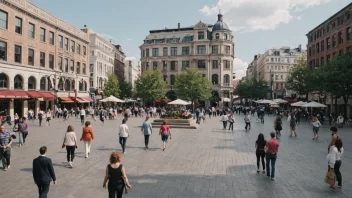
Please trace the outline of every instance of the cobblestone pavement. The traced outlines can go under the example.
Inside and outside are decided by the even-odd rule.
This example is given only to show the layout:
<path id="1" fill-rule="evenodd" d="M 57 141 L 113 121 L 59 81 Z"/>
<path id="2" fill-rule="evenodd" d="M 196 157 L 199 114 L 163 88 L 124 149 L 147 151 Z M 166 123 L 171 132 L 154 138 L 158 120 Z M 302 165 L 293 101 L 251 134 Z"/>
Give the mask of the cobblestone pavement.
<path id="1" fill-rule="evenodd" d="M 343 177 L 344 188 L 340 190 L 331 190 L 324 182 L 324 177 L 327 170 L 326 153 L 330 138 L 329 126 L 323 127 L 320 131 L 319 141 L 311 141 L 312 133 L 306 122 L 297 127 L 298 138 L 288 138 L 288 123 L 284 123 L 276 170 L 276 181 L 270 181 L 263 173 L 256 174 L 256 163 L 254 143 L 259 132 L 263 132 L 268 140 L 269 133 L 273 128 L 273 117 L 266 117 L 265 125 L 253 122 L 251 131 L 245 133 L 243 117 L 237 115 L 234 132 L 223 130 L 219 117 L 208 119 L 198 129 L 188 130 L 172 129 L 172 140 L 169 140 L 167 149 L 163 152 L 160 138 L 155 130 L 151 137 L 149 150 L 144 151 L 144 140 L 139 127 L 144 119 L 132 118 L 127 121 L 131 131 L 131 136 L 127 142 L 127 152 L 124 156 L 123 162 L 133 189 L 126 197 L 207 197 L 276 198 L 307 198 L 352 197 L 352 143 L 351 128 L 344 128 L 339 132 L 344 141 L 345 152 L 341 169 Z M 93 198 L 108 197 L 107 190 L 102 188 L 105 168 L 108 163 L 109 155 L 112 151 L 121 151 L 118 141 L 117 128 L 121 121 L 120 117 L 115 121 L 106 121 L 104 126 L 98 121 L 93 123 L 95 138 L 89 159 L 84 159 L 84 152 L 83 143 L 79 142 L 73 170 L 66 167 L 66 151 L 61 147 L 66 127 L 69 123 L 75 127 L 78 138 L 80 138 L 82 127 L 78 119 L 71 119 L 67 122 L 55 119 L 50 127 L 40 127 L 35 123 L 29 123 L 29 134 L 26 146 L 21 148 L 17 147 L 17 142 L 13 145 L 10 170 L 6 172 L 0 170 L 0 197 L 7 197 L 28 198 L 37 197 L 37 188 L 32 179 L 32 160 L 39 155 L 38 148 L 43 145 L 48 146 L 48 155 L 53 161 L 58 183 L 50 187 L 50 198 L 80 198 L 84 197 Z"/>

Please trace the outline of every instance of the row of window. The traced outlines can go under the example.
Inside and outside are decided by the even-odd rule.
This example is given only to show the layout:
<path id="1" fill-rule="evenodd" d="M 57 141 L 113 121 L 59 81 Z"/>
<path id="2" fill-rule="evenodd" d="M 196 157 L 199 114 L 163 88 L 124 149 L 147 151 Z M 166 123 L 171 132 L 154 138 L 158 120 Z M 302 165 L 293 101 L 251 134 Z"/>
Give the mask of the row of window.
<path id="1" fill-rule="evenodd" d="M 211 83 L 214 85 L 218 85 L 219 83 L 219 78 L 218 74 L 213 74 L 211 78 Z M 225 86 L 229 86 L 230 82 L 230 76 L 227 74 L 225 74 L 223 80 L 223 82 Z M 170 85 L 175 85 L 176 76 L 174 75 L 170 75 Z M 163 75 L 164 82 L 165 81 L 168 85 L 168 77 L 167 75 Z M 204 77 L 207 75 L 203 74 L 203 78 Z"/>
<path id="2" fill-rule="evenodd" d="M 180 41 L 183 42 L 192 42 L 193 40 L 193 36 L 184 36 L 182 40 L 179 38 L 170 38 L 156 39 L 144 40 L 144 44 L 154 44 L 171 43 L 179 43 Z M 205 38 L 205 36 L 204 31 L 199 31 L 198 34 L 198 40 L 204 40 Z M 230 38 L 227 33 L 223 34 L 223 40 L 230 40 Z M 218 40 L 220 39 L 220 34 L 218 33 L 215 34 L 215 39 Z"/>
<path id="3" fill-rule="evenodd" d="M 266 62 L 274 62 L 289 63 L 293 63 L 295 62 L 295 58 L 268 58 L 267 57 Z"/>
<path id="4" fill-rule="evenodd" d="M 170 71 L 178 71 L 178 61 L 170 61 Z M 206 60 L 199 60 L 198 59 L 197 64 L 198 69 L 206 69 Z M 232 62 L 228 60 L 223 60 L 224 68 L 224 70 L 230 70 Z M 214 69 L 218 69 L 220 65 L 218 60 L 212 60 L 212 68 Z M 190 61 L 182 61 L 182 71 L 190 66 Z M 167 61 L 162 61 L 163 71 L 167 71 Z M 158 69 L 158 62 L 154 61 L 153 63 L 152 61 L 153 69 L 154 70 Z M 146 65 L 146 70 L 150 69 L 149 68 L 149 62 L 147 62 Z"/>
<path id="5" fill-rule="evenodd" d="M 286 65 L 288 66 L 267 66 L 268 71 L 269 69 L 272 70 L 280 70 L 289 69 L 290 66 Z"/>
<path id="6" fill-rule="evenodd" d="M 206 45 L 198 45 L 197 48 L 197 54 L 207 54 Z M 171 47 L 170 50 L 170 56 L 177 56 L 178 54 L 177 49 L 179 48 L 175 47 Z M 219 46 L 211 46 L 211 50 L 212 54 L 218 54 L 220 53 L 219 48 Z M 190 47 L 186 46 L 188 47 L 182 47 L 182 55 L 189 55 L 190 53 Z M 159 55 L 159 48 L 152 48 L 152 57 L 158 57 Z M 149 57 L 150 55 L 149 49 L 143 50 L 142 58 L 143 57 Z M 229 46 L 225 46 L 225 53 L 226 55 L 230 55 L 231 53 L 231 47 Z M 169 52 L 168 47 L 164 47 L 163 50 L 163 56 L 169 56 Z"/>
<path id="7" fill-rule="evenodd" d="M 328 63 L 333 59 L 338 56 L 344 55 L 344 50 L 342 49 L 340 50 L 339 50 L 338 54 L 335 52 L 331 54 L 326 55 L 325 57 L 323 56 L 319 58 L 311 60 L 308 64 L 310 68 L 315 67 L 323 66 L 323 65 Z M 352 48 L 351 46 L 347 46 L 346 49 L 345 53 L 352 53 Z"/>
<path id="8" fill-rule="evenodd" d="M 70 40 L 70 49 L 69 46 L 69 39 L 60 35 L 58 35 L 58 45 L 61 49 L 65 47 L 65 50 L 69 51 L 73 53 L 76 52 L 77 54 L 81 54 L 81 45 L 72 40 Z M 4 11 L 0 10 L 0 28 L 3 29 L 8 29 L 8 13 Z M 23 19 L 19 17 L 15 16 L 15 32 L 18 34 L 23 35 Z M 35 39 L 36 29 L 35 24 L 29 22 L 28 25 L 28 38 L 33 39 Z M 40 41 L 43 42 L 47 42 L 47 38 L 46 29 L 42 27 L 40 27 Z M 55 36 L 54 32 L 50 31 L 49 32 L 49 44 L 54 46 L 55 42 Z M 86 46 L 83 46 L 83 55 L 86 55 Z"/>
<path id="9" fill-rule="evenodd" d="M 344 43 L 344 39 L 349 42 L 350 41 L 352 40 L 352 29 L 351 27 L 347 27 L 345 31 L 345 35 L 344 37 L 343 31 L 338 32 L 336 36 L 336 34 L 332 35 L 331 39 L 330 37 L 329 37 L 322 41 L 317 43 L 311 47 L 309 47 L 309 56 L 312 56 L 316 54 L 317 53 L 323 52 L 325 49 L 325 43 L 326 45 L 326 49 L 328 50 L 338 46 L 339 45 Z"/>

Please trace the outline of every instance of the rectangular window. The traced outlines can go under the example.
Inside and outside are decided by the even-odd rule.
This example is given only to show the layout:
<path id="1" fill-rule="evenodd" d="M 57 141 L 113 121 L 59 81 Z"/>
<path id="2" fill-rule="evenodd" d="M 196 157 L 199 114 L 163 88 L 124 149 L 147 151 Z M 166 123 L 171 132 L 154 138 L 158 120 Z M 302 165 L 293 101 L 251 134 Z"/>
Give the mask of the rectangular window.
<path id="1" fill-rule="evenodd" d="M 72 60 L 70 60 L 70 71 L 74 72 L 74 61 Z"/>
<path id="2" fill-rule="evenodd" d="M 197 67 L 198 65 L 198 69 L 205 69 L 206 68 L 205 61 L 206 60 L 198 60 Z"/>
<path id="3" fill-rule="evenodd" d="M 190 68 L 189 67 L 190 62 L 188 61 L 182 61 L 182 71 L 186 69 L 186 68 Z"/>
<path id="4" fill-rule="evenodd" d="M 206 46 L 204 45 L 198 45 L 197 48 L 197 54 L 206 54 Z"/>
<path id="5" fill-rule="evenodd" d="M 70 49 L 68 47 L 68 43 L 69 39 L 67 38 L 65 38 L 64 42 L 65 50 L 66 50 Z"/>
<path id="6" fill-rule="evenodd" d="M 159 56 L 158 50 L 160 49 L 156 48 L 153 48 L 152 51 L 152 56 L 155 57 Z"/>
<path id="7" fill-rule="evenodd" d="M 149 49 L 146 49 L 146 57 L 149 57 Z"/>
<path id="8" fill-rule="evenodd" d="M 46 30 L 44 28 L 40 28 L 40 41 L 45 42 L 46 40 Z"/>
<path id="9" fill-rule="evenodd" d="M 344 53 L 342 48 L 340 51 L 339 49 L 339 56 L 342 56 Z"/>
<path id="10" fill-rule="evenodd" d="M 22 19 L 18 17 L 14 18 L 16 19 L 15 32 L 22 35 Z"/>
<path id="11" fill-rule="evenodd" d="M 176 71 L 177 69 L 177 61 L 171 61 L 170 64 L 170 70 L 172 71 Z"/>
<path id="12" fill-rule="evenodd" d="M 54 40 L 55 36 L 54 38 L 54 32 L 51 32 L 50 30 L 49 35 L 49 43 L 52 45 L 54 45 Z"/>
<path id="13" fill-rule="evenodd" d="M 329 56 L 328 54 L 326 60 L 328 64 L 330 61 L 330 54 Z"/>
<path id="14" fill-rule="evenodd" d="M 177 56 L 177 47 L 171 47 L 171 56 Z"/>
<path id="15" fill-rule="evenodd" d="M 319 43 L 317 43 L 316 46 L 316 53 L 319 53 L 319 49 L 320 51 L 319 47 Z"/>
<path id="16" fill-rule="evenodd" d="M 189 55 L 190 53 L 190 48 L 188 47 L 182 47 L 182 55 Z"/>
<path id="17" fill-rule="evenodd" d="M 351 52 L 351 46 L 350 46 L 346 48 L 346 54 Z"/>
<path id="18" fill-rule="evenodd" d="M 230 53 L 230 46 L 225 46 L 225 54 L 229 55 Z"/>
<path id="19" fill-rule="evenodd" d="M 330 38 L 327 38 L 326 41 L 327 45 L 327 49 L 328 51 L 331 47 L 331 43 Z"/>
<path id="20" fill-rule="evenodd" d="M 80 62 L 77 62 L 76 65 L 76 73 L 79 74 L 80 74 L 80 70 L 81 70 L 80 66 Z"/>
<path id="21" fill-rule="evenodd" d="M 336 47 L 336 37 L 335 33 L 332 37 L 332 46 L 335 47 Z"/>
<path id="22" fill-rule="evenodd" d="M 45 53 L 44 52 L 40 52 L 40 65 L 41 67 L 45 67 Z"/>
<path id="23" fill-rule="evenodd" d="M 5 29 L 9 28 L 8 27 L 8 13 L 1 10 L 0 11 L 0 28 Z"/>
<path id="24" fill-rule="evenodd" d="M 67 74 L 69 66 L 68 65 L 68 59 L 65 59 L 65 71 Z"/>
<path id="25" fill-rule="evenodd" d="M 71 52 L 73 52 L 74 54 L 75 50 L 75 42 L 71 40 Z"/>
<path id="26" fill-rule="evenodd" d="M 205 38 L 204 35 L 204 31 L 199 31 L 198 34 L 198 40 L 203 40 Z"/>
<path id="27" fill-rule="evenodd" d="M 230 68 L 230 61 L 226 60 L 224 60 L 224 70 L 229 70 Z"/>
<path id="28" fill-rule="evenodd" d="M 212 68 L 214 69 L 218 69 L 218 60 L 212 60 Z"/>
<path id="29" fill-rule="evenodd" d="M 28 37 L 34 39 L 35 39 L 35 25 L 31 23 L 29 23 L 28 28 Z"/>
<path id="30" fill-rule="evenodd" d="M 0 41 L 0 60 L 2 60 L 6 61 L 7 59 L 7 43 L 2 41 Z"/>
<path id="31" fill-rule="evenodd" d="M 59 35 L 58 37 L 58 41 L 59 47 L 60 48 L 62 49 L 63 47 L 63 36 Z"/>
<path id="32" fill-rule="evenodd" d="M 15 62 L 17 63 L 21 63 L 21 62 L 22 47 L 21 46 L 15 45 L 14 58 Z"/>
<path id="33" fill-rule="evenodd" d="M 350 26 L 348 29 L 347 27 L 346 34 L 346 40 L 350 41 L 352 38 L 352 29 Z"/>
<path id="34" fill-rule="evenodd" d="M 86 65 L 87 64 L 83 63 L 82 74 L 85 75 L 86 75 Z"/>
<path id="35" fill-rule="evenodd" d="M 324 64 L 324 57 L 321 57 L 320 65 L 323 66 Z"/>
<path id="36" fill-rule="evenodd" d="M 212 54 L 218 54 L 219 52 L 219 47 L 217 46 L 212 46 Z"/>
<path id="37" fill-rule="evenodd" d="M 54 69 L 54 55 L 50 54 L 49 55 L 49 67 L 50 69 Z"/>
<path id="38" fill-rule="evenodd" d="M 168 56 L 168 49 L 169 48 L 165 47 L 163 49 L 163 56 Z M 144 52 L 144 51 L 143 50 L 143 52 Z M 144 56 L 144 55 L 143 54 L 143 56 Z"/>
<path id="39" fill-rule="evenodd" d="M 342 44 L 343 42 L 343 34 L 341 30 L 338 34 L 338 40 L 339 44 Z"/>
<path id="40" fill-rule="evenodd" d="M 80 54 L 81 52 L 81 48 L 80 44 L 77 44 L 77 54 Z"/>
<path id="41" fill-rule="evenodd" d="M 58 62 L 59 70 L 62 71 L 63 71 L 63 67 L 62 63 L 63 59 L 62 57 L 58 57 Z"/>
<path id="42" fill-rule="evenodd" d="M 34 49 L 30 49 L 29 47 L 28 52 L 28 65 L 34 66 Z"/>
<path id="43" fill-rule="evenodd" d="M 324 50 L 324 41 L 325 40 L 321 41 L 321 52 L 325 51 Z"/>
<path id="44" fill-rule="evenodd" d="M 83 46 L 83 54 L 85 57 L 86 53 L 86 46 Z"/>

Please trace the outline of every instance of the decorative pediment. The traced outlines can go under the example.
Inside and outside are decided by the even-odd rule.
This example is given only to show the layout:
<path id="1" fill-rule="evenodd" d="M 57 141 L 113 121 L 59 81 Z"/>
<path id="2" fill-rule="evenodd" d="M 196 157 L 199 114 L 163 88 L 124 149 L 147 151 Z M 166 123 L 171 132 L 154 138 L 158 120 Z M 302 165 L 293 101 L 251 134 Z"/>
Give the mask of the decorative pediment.
<path id="1" fill-rule="evenodd" d="M 200 21 L 200 22 L 195 25 L 194 28 L 195 29 L 207 29 L 208 27 L 206 24 Z"/>

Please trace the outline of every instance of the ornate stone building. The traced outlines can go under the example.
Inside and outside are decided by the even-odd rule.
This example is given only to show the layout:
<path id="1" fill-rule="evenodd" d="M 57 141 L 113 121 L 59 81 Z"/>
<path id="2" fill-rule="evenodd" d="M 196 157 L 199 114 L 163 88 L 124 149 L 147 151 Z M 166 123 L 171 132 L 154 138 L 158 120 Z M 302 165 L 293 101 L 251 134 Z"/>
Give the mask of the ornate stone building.
<path id="1" fill-rule="evenodd" d="M 175 85 L 175 76 L 186 68 L 196 68 L 202 73 L 203 77 L 208 78 L 212 83 L 213 94 L 217 95 L 221 98 L 220 105 L 224 104 L 229 105 L 232 97 L 233 89 L 232 83 L 234 52 L 234 37 L 231 31 L 223 21 L 223 16 L 219 13 L 217 22 L 213 25 L 200 22 L 193 26 L 189 27 L 182 27 L 178 23 L 178 28 L 170 29 L 151 30 L 149 35 L 145 38 L 144 43 L 140 46 L 141 52 L 141 69 L 142 73 L 147 70 L 158 69 L 162 72 L 163 78 L 171 89 Z M 209 105 L 216 106 L 215 102 Z"/>
<path id="2" fill-rule="evenodd" d="M 54 109 L 54 103 L 90 103 L 88 91 L 89 87 L 89 78 L 87 68 L 89 62 L 88 53 L 88 35 L 80 30 L 54 16 L 25 0 L 0 0 L 0 112 L 5 112 L 12 116 L 17 112 L 21 117 L 27 114 L 28 109 L 32 109 L 36 112 L 39 108 L 44 109 L 49 108 Z M 61 100 L 54 100 L 58 97 Z"/>

